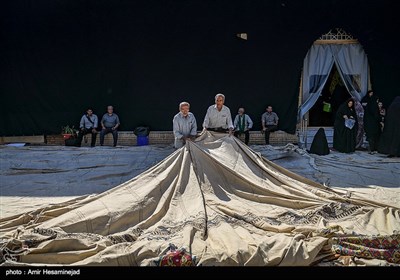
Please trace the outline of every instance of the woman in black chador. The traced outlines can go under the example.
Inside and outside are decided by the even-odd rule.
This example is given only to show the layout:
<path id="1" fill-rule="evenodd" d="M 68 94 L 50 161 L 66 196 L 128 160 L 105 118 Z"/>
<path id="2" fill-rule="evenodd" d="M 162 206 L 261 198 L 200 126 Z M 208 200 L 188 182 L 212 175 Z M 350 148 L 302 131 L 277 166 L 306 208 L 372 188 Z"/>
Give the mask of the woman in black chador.
<path id="1" fill-rule="evenodd" d="M 344 103 L 340 106 L 336 113 L 334 125 L 334 130 L 333 145 L 334 149 L 340 152 L 349 153 L 354 152 L 356 147 L 356 136 L 358 127 L 356 111 L 355 112 L 354 101 L 351 97 Z"/>
<path id="2" fill-rule="evenodd" d="M 380 140 L 378 151 L 383 154 L 388 154 L 389 157 L 400 157 L 400 96 L 397 96 L 388 108 L 386 114 L 384 128 Z"/>
<path id="3" fill-rule="evenodd" d="M 309 153 L 320 155 L 328 155 L 330 152 L 326 136 L 324 128 L 321 127 L 317 132 L 314 137 L 313 141 L 310 148 Z"/>

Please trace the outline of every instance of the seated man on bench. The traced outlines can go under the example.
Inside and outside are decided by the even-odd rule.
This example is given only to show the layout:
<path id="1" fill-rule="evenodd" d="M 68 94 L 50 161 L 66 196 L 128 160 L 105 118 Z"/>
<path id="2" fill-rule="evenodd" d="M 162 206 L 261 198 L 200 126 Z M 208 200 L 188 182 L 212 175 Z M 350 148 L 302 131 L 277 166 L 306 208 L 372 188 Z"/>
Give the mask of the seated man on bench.
<path id="1" fill-rule="evenodd" d="M 92 108 L 88 108 L 86 112 L 82 117 L 80 121 L 80 130 L 78 134 L 78 137 L 76 146 L 80 147 L 84 136 L 89 133 L 91 133 L 92 137 L 91 138 L 91 147 L 95 147 L 97 132 L 98 123 L 98 119 L 97 115 L 93 114 L 93 112 Z"/>
<path id="2" fill-rule="evenodd" d="M 272 132 L 277 131 L 278 127 L 278 123 L 279 119 L 276 113 L 273 110 L 271 105 L 267 106 L 266 111 L 262 116 L 261 120 L 262 122 L 262 133 L 264 133 L 265 137 L 265 141 L 266 145 L 270 145 L 269 140 L 271 131 Z"/>
<path id="3" fill-rule="evenodd" d="M 118 138 L 118 132 L 117 130 L 120 125 L 120 123 L 118 115 L 113 112 L 113 106 L 108 106 L 107 109 L 107 113 L 104 114 L 102 118 L 101 123 L 102 129 L 100 133 L 100 145 L 103 146 L 104 142 L 104 138 L 106 134 L 111 133 L 112 133 L 113 137 L 113 147 L 116 147 Z"/>

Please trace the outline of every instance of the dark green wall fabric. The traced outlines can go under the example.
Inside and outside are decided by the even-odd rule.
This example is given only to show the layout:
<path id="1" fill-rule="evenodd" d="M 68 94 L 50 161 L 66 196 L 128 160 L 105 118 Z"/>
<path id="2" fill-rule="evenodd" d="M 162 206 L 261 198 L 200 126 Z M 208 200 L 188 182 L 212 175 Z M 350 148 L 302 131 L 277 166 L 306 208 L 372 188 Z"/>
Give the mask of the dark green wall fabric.
<path id="1" fill-rule="evenodd" d="M 398 93 L 398 77 L 400 73 L 397 28 L 393 23 L 399 17 L 399 6 L 396 1 L 347 0 L 343 1 L 290 0 L 286 1 L 268 0 L 239 1 L 219 0 L 156 0 L 113 1 L 103 0 L 8 0 L 1 3 L 0 86 L 2 117 L 0 124 L 0 136 L 47 134 L 59 134 L 63 125 L 79 125 L 79 120 L 89 105 L 100 118 L 106 111 L 106 105 L 113 105 L 121 121 L 121 130 L 133 130 L 138 126 L 150 126 L 150 130 L 172 130 L 172 119 L 181 101 L 189 101 L 200 130 L 207 107 L 214 103 L 214 95 L 219 92 L 226 94 L 226 103 L 235 117 L 238 107 L 243 106 L 255 123 L 254 130 L 261 129 L 260 117 L 269 103 L 280 116 L 280 129 L 291 133 L 295 132 L 300 77 L 303 60 L 311 44 L 321 35 L 336 27 L 342 28 L 360 41 L 369 58 L 373 88 L 387 106 Z M 248 41 L 237 39 L 236 33 L 248 32 Z"/>

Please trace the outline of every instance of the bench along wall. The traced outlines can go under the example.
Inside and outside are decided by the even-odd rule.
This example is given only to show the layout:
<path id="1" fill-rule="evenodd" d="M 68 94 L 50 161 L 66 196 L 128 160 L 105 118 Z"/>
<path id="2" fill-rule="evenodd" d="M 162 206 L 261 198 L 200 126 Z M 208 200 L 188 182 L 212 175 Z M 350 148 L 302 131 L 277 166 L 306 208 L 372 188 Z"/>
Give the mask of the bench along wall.
<path id="1" fill-rule="evenodd" d="M 151 131 L 149 135 L 149 145 L 158 144 L 169 144 L 173 145 L 174 141 L 174 137 L 172 131 Z M 297 143 L 297 136 L 293 134 L 289 134 L 283 131 L 277 131 L 270 134 L 270 145 L 285 145 L 288 143 Z M 133 131 L 119 131 L 118 146 L 133 146 L 137 144 L 137 138 Z M 264 135 L 257 131 L 251 131 L 249 145 L 256 144 L 263 145 L 265 144 Z M 46 138 L 46 143 L 50 145 L 64 145 L 64 140 L 62 135 L 47 135 Z M 108 146 L 112 146 L 112 134 L 106 134 L 104 145 Z M 87 134 L 87 144 L 83 139 L 82 146 L 90 146 L 91 134 Z M 100 145 L 99 144 L 99 134 L 96 141 L 96 146 Z M 244 140 L 244 135 L 239 139 Z"/>

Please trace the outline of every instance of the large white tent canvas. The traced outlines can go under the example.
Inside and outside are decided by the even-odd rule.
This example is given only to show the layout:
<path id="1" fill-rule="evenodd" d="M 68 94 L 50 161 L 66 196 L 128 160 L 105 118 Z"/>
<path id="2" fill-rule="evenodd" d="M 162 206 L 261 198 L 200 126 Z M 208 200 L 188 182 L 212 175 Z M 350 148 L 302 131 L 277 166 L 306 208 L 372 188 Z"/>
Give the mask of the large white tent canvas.
<path id="1" fill-rule="evenodd" d="M 259 266 L 264 265 L 303 266 L 346 255 L 372 261 L 373 264 L 396 263 L 400 262 L 400 198 L 392 197 L 390 201 L 383 201 L 345 190 L 334 190 L 293 173 L 265 159 L 234 137 L 206 132 L 194 142 L 190 142 L 147 171 L 116 187 L 103 193 L 1 219 L 0 224 L 2 265 L 60 265 L 143 266 L 156 265 L 171 243 L 178 247 L 183 247 L 192 255 L 196 256 L 196 265 L 246 265 Z"/>

